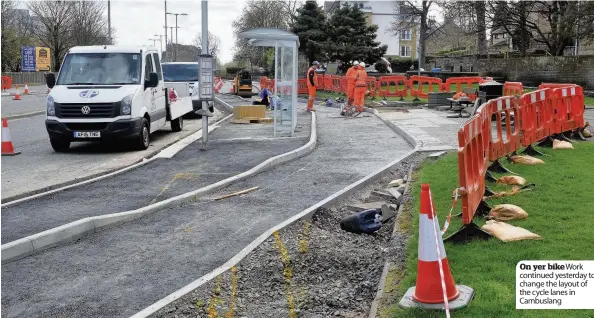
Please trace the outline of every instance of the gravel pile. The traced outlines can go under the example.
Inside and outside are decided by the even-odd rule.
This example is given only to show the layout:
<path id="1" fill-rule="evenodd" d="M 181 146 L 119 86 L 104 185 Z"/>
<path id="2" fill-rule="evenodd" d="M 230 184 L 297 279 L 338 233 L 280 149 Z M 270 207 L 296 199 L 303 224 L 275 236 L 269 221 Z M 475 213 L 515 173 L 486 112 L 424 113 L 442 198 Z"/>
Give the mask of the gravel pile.
<path id="1" fill-rule="evenodd" d="M 341 317 L 367 317 L 376 292 L 385 260 L 406 257 L 399 245 L 390 242 L 395 218 L 385 222 L 380 230 L 372 235 L 350 233 L 340 229 L 340 222 L 342 218 L 353 213 L 346 206 L 367 201 L 371 191 L 384 188 L 392 180 L 405 177 L 413 163 L 417 164 L 424 155 L 414 155 L 392 171 L 391 175 L 359 191 L 349 198 L 329 209 L 319 209 L 309 221 L 299 221 L 287 227 L 268 239 L 240 262 L 234 271 L 229 271 L 205 284 L 156 313 L 155 317 Z"/>

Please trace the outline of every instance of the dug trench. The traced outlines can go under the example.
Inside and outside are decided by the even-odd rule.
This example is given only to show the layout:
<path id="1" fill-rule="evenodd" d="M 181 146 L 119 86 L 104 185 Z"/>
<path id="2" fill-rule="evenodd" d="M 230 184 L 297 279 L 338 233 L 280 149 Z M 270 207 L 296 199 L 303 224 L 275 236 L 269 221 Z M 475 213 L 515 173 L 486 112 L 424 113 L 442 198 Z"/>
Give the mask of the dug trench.
<path id="1" fill-rule="evenodd" d="M 381 179 L 328 208 L 319 208 L 310 219 L 302 219 L 276 232 L 230 270 L 204 284 L 155 313 L 151 317 L 329 317 L 368 317 L 377 292 L 384 265 L 389 260 L 392 264 L 406 261 L 405 243 L 409 233 L 401 223 L 410 223 L 410 216 L 398 214 L 398 205 L 407 205 L 410 189 L 398 199 L 386 195 L 389 182 L 398 179 L 407 179 L 407 175 L 425 159 L 425 154 L 417 153 L 404 160 Z M 385 203 L 394 212 L 389 219 L 384 218 L 381 228 L 373 234 L 355 234 L 341 229 L 340 223 L 343 218 L 353 214 L 356 207 L 367 204 L 371 206 Z M 382 197 L 378 196 L 378 190 L 382 192 Z M 384 210 L 384 216 L 391 214 Z M 400 193 L 406 188 L 401 186 Z"/>

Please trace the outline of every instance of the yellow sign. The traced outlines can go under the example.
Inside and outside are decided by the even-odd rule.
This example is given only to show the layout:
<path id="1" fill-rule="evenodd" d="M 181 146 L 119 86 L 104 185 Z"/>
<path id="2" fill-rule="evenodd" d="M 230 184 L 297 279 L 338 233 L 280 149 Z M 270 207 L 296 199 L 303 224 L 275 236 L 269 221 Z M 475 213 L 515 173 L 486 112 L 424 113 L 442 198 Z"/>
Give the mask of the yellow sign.
<path id="1" fill-rule="evenodd" d="M 36 71 L 50 71 L 51 60 L 50 49 L 46 47 L 36 47 Z"/>

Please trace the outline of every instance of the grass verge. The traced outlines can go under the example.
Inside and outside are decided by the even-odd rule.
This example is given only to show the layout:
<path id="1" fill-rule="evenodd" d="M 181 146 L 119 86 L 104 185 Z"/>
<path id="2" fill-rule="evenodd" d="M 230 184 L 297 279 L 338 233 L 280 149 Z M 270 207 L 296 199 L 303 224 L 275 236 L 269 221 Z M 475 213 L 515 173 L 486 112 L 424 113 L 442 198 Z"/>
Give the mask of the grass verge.
<path id="1" fill-rule="evenodd" d="M 507 197 L 489 200 L 491 207 L 505 203 L 518 205 L 529 213 L 528 219 L 508 222 L 514 225 L 525 228 L 544 237 L 541 241 L 523 241 L 504 243 L 495 238 L 485 241 L 477 241 L 465 245 L 445 244 L 455 283 L 471 286 L 475 289 L 475 297 L 468 308 L 456 312 L 455 317 L 592 317 L 592 311 L 580 310 L 515 310 L 515 267 L 520 260 L 587 260 L 593 257 L 591 243 L 594 236 L 594 214 L 592 210 L 593 197 L 590 183 L 594 178 L 592 163 L 594 142 L 575 142 L 573 150 L 553 150 L 544 148 L 539 150 L 551 155 L 544 158 L 545 165 L 531 166 L 504 164 L 511 170 L 537 185 L 534 190 Z M 436 162 L 425 162 L 412 189 L 412 198 L 414 205 L 411 237 L 407 246 L 407 256 L 406 275 L 398 286 L 399 293 L 387 310 L 389 317 L 442 317 L 444 313 L 418 310 L 404 310 L 398 307 L 397 303 L 407 289 L 415 284 L 417 268 L 418 216 L 420 185 L 425 182 L 430 184 L 434 202 L 442 225 L 450 206 L 452 190 L 458 186 L 457 154 L 450 154 Z M 453 217 L 446 237 L 461 227 L 461 219 Z M 487 184 L 493 191 L 501 191 L 510 187 Z M 475 221 L 479 226 L 485 223 L 476 217 Z M 460 202 L 456 210 L 460 211 Z"/>

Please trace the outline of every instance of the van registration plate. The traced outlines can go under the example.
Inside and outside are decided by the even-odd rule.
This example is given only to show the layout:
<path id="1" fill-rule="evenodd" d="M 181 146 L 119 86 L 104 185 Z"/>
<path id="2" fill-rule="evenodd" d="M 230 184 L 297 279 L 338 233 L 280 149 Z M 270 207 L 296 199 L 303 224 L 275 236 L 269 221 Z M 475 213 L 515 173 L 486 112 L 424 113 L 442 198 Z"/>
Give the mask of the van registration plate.
<path id="1" fill-rule="evenodd" d="M 74 132 L 74 137 L 77 138 L 100 138 L 100 132 Z"/>

